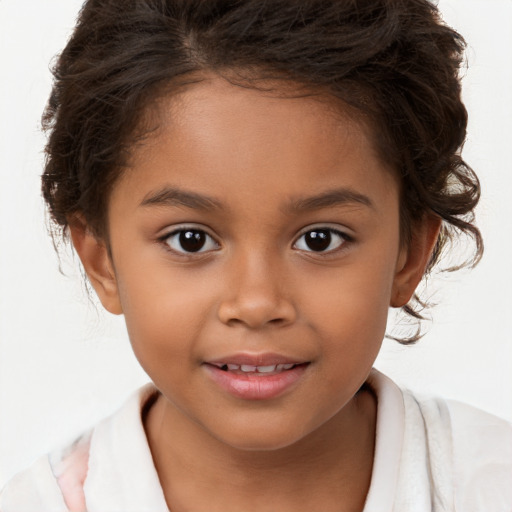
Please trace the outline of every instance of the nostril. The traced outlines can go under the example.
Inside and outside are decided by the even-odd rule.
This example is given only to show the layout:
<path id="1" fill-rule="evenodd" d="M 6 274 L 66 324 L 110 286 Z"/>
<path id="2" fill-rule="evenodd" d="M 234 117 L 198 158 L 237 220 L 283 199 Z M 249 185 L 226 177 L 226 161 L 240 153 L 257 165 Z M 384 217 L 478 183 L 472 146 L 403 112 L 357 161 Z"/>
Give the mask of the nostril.
<path id="1" fill-rule="evenodd" d="M 268 323 L 275 324 L 280 324 L 285 323 L 285 319 L 283 318 L 273 318 L 275 319 L 271 319 Z"/>
<path id="2" fill-rule="evenodd" d="M 270 290 L 260 287 L 245 287 L 232 295 L 229 299 L 223 301 L 219 304 L 218 317 L 222 323 L 235 327 L 242 325 L 252 329 L 260 328 L 266 326 L 280 327 L 293 322 L 296 317 L 295 307 L 290 300 L 284 297 L 275 290 Z M 232 289 L 229 293 L 233 293 Z"/>

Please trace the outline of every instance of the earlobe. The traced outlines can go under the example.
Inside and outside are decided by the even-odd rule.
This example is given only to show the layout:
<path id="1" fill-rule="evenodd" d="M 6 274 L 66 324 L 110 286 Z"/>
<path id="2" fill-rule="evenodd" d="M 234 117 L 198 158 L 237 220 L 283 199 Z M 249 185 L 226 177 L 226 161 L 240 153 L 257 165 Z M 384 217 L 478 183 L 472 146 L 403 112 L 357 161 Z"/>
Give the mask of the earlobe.
<path id="1" fill-rule="evenodd" d="M 398 262 L 392 290 L 390 305 L 397 308 L 403 306 L 409 302 L 422 278 L 431 256 L 439 235 L 441 224 L 441 219 L 433 216 L 426 216 L 414 229 L 413 235 L 408 247 L 404 247 L 400 255 Z"/>
<path id="2" fill-rule="evenodd" d="M 88 228 L 84 220 L 80 216 L 75 216 L 69 223 L 70 235 L 75 249 L 79 256 L 85 271 L 100 300 L 107 311 L 113 314 L 122 314 L 122 309 L 119 297 L 117 282 L 114 270 L 107 246 L 104 242 L 96 237 Z"/>

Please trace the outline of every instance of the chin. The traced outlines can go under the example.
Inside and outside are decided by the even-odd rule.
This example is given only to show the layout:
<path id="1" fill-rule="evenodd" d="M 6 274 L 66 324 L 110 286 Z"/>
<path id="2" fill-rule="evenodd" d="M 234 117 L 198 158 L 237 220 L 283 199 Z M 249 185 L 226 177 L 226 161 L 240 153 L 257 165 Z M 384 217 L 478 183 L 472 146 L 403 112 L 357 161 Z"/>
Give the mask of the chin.
<path id="1" fill-rule="evenodd" d="M 234 421 L 229 430 L 230 431 L 218 432 L 211 432 L 217 440 L 237 450 L 252 452 L 269 452 L 284 449 L 301 441 L 305 436 L 304 430 L 291 427 L 285 423 L 273 426 L 268 424 L 264 425 L 259 425 L 254 422 L 247 428 Z"/>
<path id="2" fill-rule="evenodd" d="M 273 452 L 287 448 L 293 445 L 302 438 L 292 439 L 288 436 L 284 436 L 277 438 L 269 436 L 262 436 L 260 435 L 253 438 L 227 439 L 226 440 L 220 439 L 223 442 L 229 445 L 236 450 L 248 452 L 258 452 L 262 453 L 267 452 Z"/>

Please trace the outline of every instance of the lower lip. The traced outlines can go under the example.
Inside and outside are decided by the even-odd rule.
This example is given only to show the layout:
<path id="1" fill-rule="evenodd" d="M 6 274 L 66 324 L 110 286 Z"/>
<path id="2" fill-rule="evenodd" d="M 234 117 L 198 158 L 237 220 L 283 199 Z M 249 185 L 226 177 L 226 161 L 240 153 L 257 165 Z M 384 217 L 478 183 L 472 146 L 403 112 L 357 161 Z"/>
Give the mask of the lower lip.
<path id="1" fill-rule="evenodd" d="M 268 375 L 260 373 L 255 373 L 241 374 L 228 371 L 224 371 L 214 365 L 206 364 L 204 366 L 213 380 L 223 389 L 233 396 L 246 400 L 267 400 L 278 397 L 293 387 L 300 379 L 303 375 L 308 365 L 303 364 L 276 374 Z"/>

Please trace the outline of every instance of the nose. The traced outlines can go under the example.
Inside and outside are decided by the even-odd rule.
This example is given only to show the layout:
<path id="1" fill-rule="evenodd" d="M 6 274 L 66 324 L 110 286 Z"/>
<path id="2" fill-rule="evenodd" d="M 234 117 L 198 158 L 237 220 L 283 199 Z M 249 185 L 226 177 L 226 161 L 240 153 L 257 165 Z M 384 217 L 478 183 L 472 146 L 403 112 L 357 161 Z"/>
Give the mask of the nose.
<path id="1" fill-rule="evenodd" d="M 230 326 L 241 325 L 251 329 L 257 329 L 272 326 L 285 326 L 295 322 L 297 314 L 296 309 L 291 299 L 291 290 L 286 285 L 283 274 L 276 265 L 272 266 L 265 261 L 265 257 L 254 254 L 232 263 L 230 273 L 231 277 L 226 284 L 224 297 L 221 301 L 218 311 L 220 321 Z"/>

